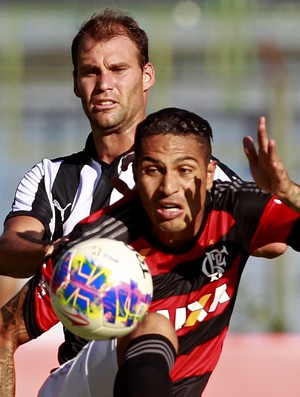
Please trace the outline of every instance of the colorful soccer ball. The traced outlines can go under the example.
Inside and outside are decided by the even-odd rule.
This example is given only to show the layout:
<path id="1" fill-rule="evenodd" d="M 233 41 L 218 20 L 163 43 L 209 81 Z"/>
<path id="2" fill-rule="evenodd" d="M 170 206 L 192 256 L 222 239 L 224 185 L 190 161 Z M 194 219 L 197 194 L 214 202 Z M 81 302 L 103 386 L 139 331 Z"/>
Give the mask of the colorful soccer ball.
<path id="1" fill-rule="evenodd" d="M 108 339 L 124 335 L 132 331 L 143 318 L 151 302 L 153 288 L 151 274 L 141 255 L 128 245 L 120 241 L 109 239 L 100 238 L 83 241 L 75 245 L 65 252 L 55 266 L 51 282 L 51 299 L 54 311 L 59 319 L 68 330 L 79 336 L 89 340 Z"/>

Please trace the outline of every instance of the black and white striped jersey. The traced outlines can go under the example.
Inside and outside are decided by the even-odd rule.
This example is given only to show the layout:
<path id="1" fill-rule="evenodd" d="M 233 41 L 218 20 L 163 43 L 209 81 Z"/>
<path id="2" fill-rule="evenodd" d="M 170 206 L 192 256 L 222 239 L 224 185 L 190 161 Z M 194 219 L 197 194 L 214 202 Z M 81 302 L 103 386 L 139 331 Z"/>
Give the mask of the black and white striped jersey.
<path id="1" fill-rule="evenodd" d="M 52 160 L 46 158 L 34 166 L 23 178 L 18 186 L 11 210 L 6 219 L 14 216 L 23 215 L 31 216 L 41 221 L 45 228 L 45 239 L 54 240 L 69 233 L 78 222 L 96 210 L 121 199 L 122 194 L 112 187 L 110 181 L 113 176 L 121 178 L 131 189 L 134 185 L 131 162 L 125 171 L 122 170 L 122 162 L 131 154 L 127 153 L 115 159 L 110 165 L 98 160 L 92 135 L 89 135 L 84 150 L 70 155 Z"/>

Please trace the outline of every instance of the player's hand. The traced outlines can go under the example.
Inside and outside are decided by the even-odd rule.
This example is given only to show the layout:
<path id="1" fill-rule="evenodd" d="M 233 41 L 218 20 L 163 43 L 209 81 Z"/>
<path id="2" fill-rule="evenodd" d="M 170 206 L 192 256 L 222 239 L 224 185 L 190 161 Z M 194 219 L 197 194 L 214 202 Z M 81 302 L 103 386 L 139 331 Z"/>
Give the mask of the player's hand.
<path id="1" fill-rule="evenodd" d="M 48 247 L 45 257 L 45 261 L 51 256 L 54 254 L 61 248 L 69 241 L 69 238 L 67 236 L 63 236 L 63 237 L 56 240 L 51 243 Z"/>
<path id="2" fill-rule="evenodd" d="M 250 170 L 254 180 L 259 187 L 264 190 L 278 196 L 282 200 L 289 199 L 295 185 L 291 180 L 282 162 L 276 152 L 276 147 L 274 139 L 269 139 L 266 128 L 266 122 L 264 117 L 260 117 L 258 127 L 257 139 L 258 147 L 258 152 L 256 149 L 253 140 L 250 136 L 246 136 L 243 140 L 244 150 L 248 159 Z"/>

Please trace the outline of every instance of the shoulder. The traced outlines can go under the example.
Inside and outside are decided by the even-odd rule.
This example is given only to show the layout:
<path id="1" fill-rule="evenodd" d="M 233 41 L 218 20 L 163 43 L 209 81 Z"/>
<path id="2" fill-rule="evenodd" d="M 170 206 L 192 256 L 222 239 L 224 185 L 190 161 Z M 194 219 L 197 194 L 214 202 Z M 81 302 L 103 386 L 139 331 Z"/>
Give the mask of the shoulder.
<path id="1" fill-rule="evenodd" d="M 259 196 L 265 196 L 270 198 L 271 194 L 264 192 L 253 182 L 249 181 L 245 181 L 238 178 L 233 180 L 225 180 L 225 181 L 218 179 L 214 180 L 212 190 L 213 194 L 216 195 L 224 194 L 226 192 L 234 197 L 237 196 L 241 197 L 246 194 L 249 194 Z"/>
<path id="2" fill-rule="evenodd" d="M 80 241 L 95 237 L 100 238 L 112 238 L 129 243 L 134 239 L 136 235 L 140 234 L 143 229 L 144 221 L 143 212 L 141 209 L 140 201 L 135 191 L 132 191 L 123 198 L 114 204 L 103 209 L 98 210 L 87 217 L 77 224 L 69 236 L 71 245 L 75 244 Z"/>
<path id="3" fill-rule="evenodd" d="M 75 153 L 64 156 L 57 157 L 55 158 L 51 158 L 45 157 L 31 167 L 31 168 L 27 173 L 27 174 L 41 172 L 39 173 L 43 174 L 49 170 L 59 168 L 61 164 L 72 164 L 76 166 L 80 164 L 89 163 L 87 162 L 91 159 L 87 157 L 83 151 L 82 151 Z"/>
<path id="4" fill-rule="evenodd" d="M 240 211 L 247 212 L 249 215 L 255 213 L 260 213 L 267 203 L 271 199 L 272 195 L 263 191 L 253 182 L 247 182 L 240 179 L 236 179 L 231 181 L 227 181 L 215 180 L 212 188 L 210 192 L 212 204 L 216 209 L 233 211 L 236 213 Z"/>
<path id="5" fill-rule="evenodd" d="M 217 164 L 214 177 L 215 181 L 217 179 L 224 181 L 228 181 L 235 180 L 237 179 L 242 180 L 239 176 L 239 175 L 234 172 L 233 170 L 223 163 L 218 159 L 216 157 L 212 156 L 212 160 L 216 161 Z"/>
<path id="6" fill-rule="evenodd" d="M 58 172 L 62 172 L 65 170 L 68 172 L 73 169 L 75 173 L 80 171 L 84 165 L 91 165 L 91 158 L 86 155 L 83 150 L 79 152 L 75 153 L 64 156 L 62 156 L 55 158 L 50 158 L 44 157 L 39 163 L 35 164 L 27 174 L 38 175 L 41 177 L 44 176 L 48 176 L 52 179 L 56 176 Z"/>
<path id="7" fill-rule="evenodd" d="M 54 164 L 59 163 L 72 164 L 76 165 L 78 164 L 87 163 L 91 160 L 91 156 L 87 155 L 87 153 L 83 150 L 77 152 L 55 158 L 49 159 L 50 158 L 45 158 L 44 157 L 43 162 L 49 162 Z"/>

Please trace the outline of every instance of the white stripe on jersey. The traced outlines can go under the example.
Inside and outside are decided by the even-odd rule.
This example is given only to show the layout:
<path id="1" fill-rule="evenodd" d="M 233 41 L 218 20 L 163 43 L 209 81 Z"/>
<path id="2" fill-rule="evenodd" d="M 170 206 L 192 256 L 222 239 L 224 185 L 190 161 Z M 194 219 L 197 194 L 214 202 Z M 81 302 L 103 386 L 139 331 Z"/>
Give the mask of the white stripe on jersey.
<path id="1" fill-rule="evenodd" d="M 85 165 L 82 169 L 80 175 L 80 180 L 76 195 L 73 202 L 71 213 L 69 217 L 64 224 L 63 229 L 64 235 L 69 234 L 74 227 L 80 220 L 86 218 L 90 213 L 91 207 L 93 200 L 93 194 L 102 174 L 102 168 L 99 162 L 93 160 L 89 165 Z"/>
<path id="2" fill-rule="evenodd" d="M 222 181 L 230 181 L 233 179 L 231 178 L 217 165 L 215 171 L 214 176 L 214 180 L 216 180 L 218 179 Z"/>
<path id="3" fill-rule="evenodd" d="M 12 207 L 12 211 L 28 211 L 32 210 L 32 204 L 35 198 L 36 193 L 40 182 L 44 176 L 44 170 L 43 161 L 34 166 L 23 178 L 18 185 L 16 193 Z"/>
<path id="4" fill-rule="evenodd" d="M 133 189 L 134 185 L 135 185 L 133 175 L 133 166 L 132 161 L 128 166 L 128 167 L 126 171 L 122 171 L 121 169 L 122 163 L 123 158 L 119 163 L 118 167 L 118 171 L 119 179 L 120 179 L 125 182 L 127 186 L 131 189 Z M 110 199 L 110 204 L 114 203 L 123 197 L 123 196 L 118 190 L 114 189 L 113 190 Z"/>

